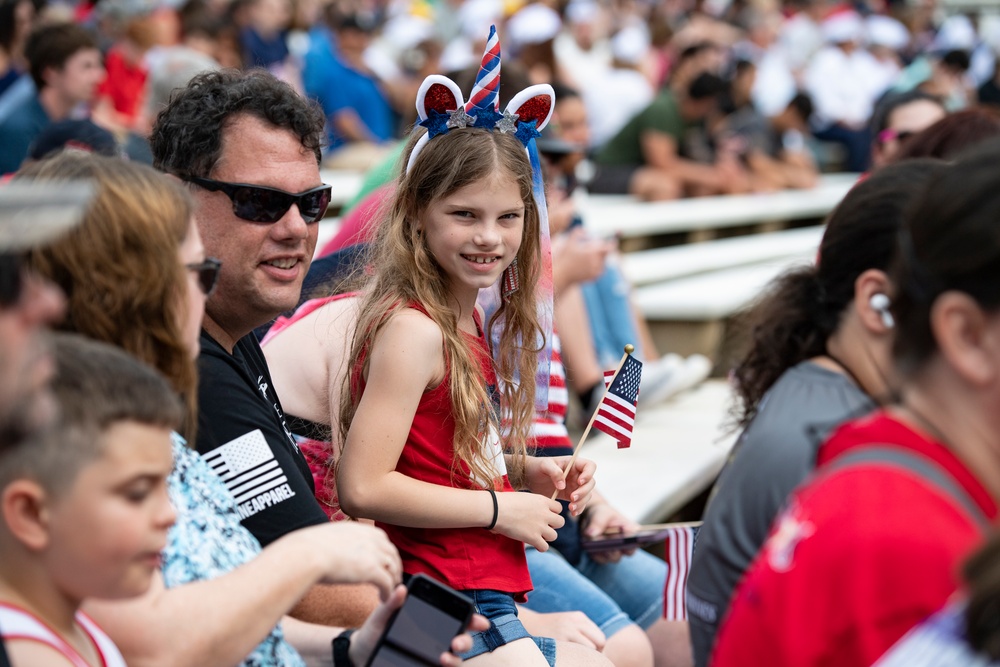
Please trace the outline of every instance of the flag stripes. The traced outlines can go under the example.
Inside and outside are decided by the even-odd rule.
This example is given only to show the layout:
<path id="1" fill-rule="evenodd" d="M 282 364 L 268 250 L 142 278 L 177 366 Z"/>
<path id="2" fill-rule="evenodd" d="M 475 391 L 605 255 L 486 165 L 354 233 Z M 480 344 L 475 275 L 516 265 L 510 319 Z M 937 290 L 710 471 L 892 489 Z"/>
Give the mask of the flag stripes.
<path id="1" fill-rule="evenodd" d="M 679 525 L 672 529 L 665 542 L 665 559 L 667 563 L 668 570 L 664 593 L 664 617 L 668 620 L 687 620 L 686 586 L 697 535 L 701 524 L 696 525 Z"/>
<path id="2" fill-rule="evenodd" d="M 618 448 L 627 448 L 631 443 L 631 437 L 636 415 L 636 403 L 639 389 L 642 363 L 627 354 L 625 360 L 618 371 L 605 371 L 605 383 L 606 389 L 594 420 L 594 427 L 618 440 Z"/>

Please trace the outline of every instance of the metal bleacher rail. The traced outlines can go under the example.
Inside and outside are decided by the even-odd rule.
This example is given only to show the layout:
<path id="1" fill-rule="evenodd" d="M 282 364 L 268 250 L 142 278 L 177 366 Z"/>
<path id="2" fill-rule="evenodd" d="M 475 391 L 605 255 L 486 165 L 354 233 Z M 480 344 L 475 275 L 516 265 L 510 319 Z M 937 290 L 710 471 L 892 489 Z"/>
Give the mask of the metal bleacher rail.
<path id="1" fill-rule="evenodd" d="M 742 195 L 727 195 L 658 202 L 643 202 L 626 195 L 592 195 L 583 200 L 583 213 L 586 226 L 592 233 L 602 236 L 617 235 L 623 239 L 641 239 L 669 233 L 710 231 L 745 225 L 825 217 L 858 179 L 858 174 L 823 174 L 814 188 Z"/>
<path id="2" fill-rule="evenodd" d="M 645 315 L 660 351 L 705 353 L 716 362 L 719 374 L 724 376 L 731 363 L 731 317 L 756 298 L 767 283 L 788 267 L 813 261 L 823 233 L 822 224 L 782 230 L 789 221 L 821 220 L 831 212 L 858 178 L 853 174 L 824 175 L 815 189 L 762 194 L 714 197 L 649 204 L 625 197 L 590 197 L 586 203 L 586 228 L 596 235 L 619 235 L 625 242 L 620 258 L 622 270 L 635 287 L 634 300 Z M 642 523 L 665 521 L 711 486 L 727 459 L 738 435 L 724 425 L 731 394 L 725 379 L 714 379 L 665 403 L 643 406 L 641 394 L 632 448 L 620 451 L 603 435 L 587 440 L 582 453 L 598 463 L 602 491 L 623 513 Z M 664 247 L 655 247 L 666 233 L 690 242 Z M 718 239 L 714 236 L 745 226 L 750 233 Z"/>
<path id="3" fill-rule="evenodd" d="M 796 229 L 782 229 L 791 222 L 821 221 L 839 202 L 859 177 L 855 174 L 825 174 L 812 189 L 710 197 L 662 202 L 642 202 L 626 196 L 590 196 L 582 201 L 586 228 L 593 234 L 604 236 L 616 235 L 623 240 L 621 261 L 624 272 L 635 287 L 635 302 L 648 320 L 655 339 L 663 348 L 682 353 L 700 352 L 719 362 L 725 362 L 726 325 L 730 317 L 752 301 L 772 278 L 791 266 L 813 260 L 823 229 L 818 225 Z M 667 234 L 688 242 L 666 247 L 655 247 Z M 752 232 L 726 238 L 715 238 L 736 231 Z"/>

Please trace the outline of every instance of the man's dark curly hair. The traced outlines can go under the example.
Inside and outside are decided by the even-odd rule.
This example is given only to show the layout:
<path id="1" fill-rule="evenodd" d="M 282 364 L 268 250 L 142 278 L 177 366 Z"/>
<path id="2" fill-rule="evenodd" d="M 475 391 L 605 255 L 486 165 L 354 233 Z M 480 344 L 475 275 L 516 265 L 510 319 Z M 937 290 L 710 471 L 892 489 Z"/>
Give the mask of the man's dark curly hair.
<path id="1" fill-rule="evenodd" d="M 220 158 L 222 129 L 239 115 L 247 114 L 297 135 L 303 148 L 313 151 L 319 164 L 324 136 L 324 115 L 318 105 L 302 97 L 291 87 L 263 69 L 244 71 L 228 69 L 201 73 L 194 77 L 187 87 L 174 92 L 167 106 L 159 113 L 153 126 L 150 140 L 155 168 L 183 178 L 194 176 L 207 177 Z"/>

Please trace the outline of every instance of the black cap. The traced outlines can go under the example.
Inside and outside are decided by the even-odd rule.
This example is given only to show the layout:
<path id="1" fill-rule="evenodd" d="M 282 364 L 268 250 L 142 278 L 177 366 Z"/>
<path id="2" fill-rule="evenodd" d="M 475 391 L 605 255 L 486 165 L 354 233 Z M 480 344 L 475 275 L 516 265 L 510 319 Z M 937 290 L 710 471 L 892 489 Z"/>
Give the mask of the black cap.
<path id="1" fill-rule="evenodd" d="M 40 160 L 67 147 L 113 157 L 121 155 L 117 141 L 111 133 L 88 120 L 65 120 L 49 124 L 37 137 L 29 150 L 28 157 L 34 160 Z"/>

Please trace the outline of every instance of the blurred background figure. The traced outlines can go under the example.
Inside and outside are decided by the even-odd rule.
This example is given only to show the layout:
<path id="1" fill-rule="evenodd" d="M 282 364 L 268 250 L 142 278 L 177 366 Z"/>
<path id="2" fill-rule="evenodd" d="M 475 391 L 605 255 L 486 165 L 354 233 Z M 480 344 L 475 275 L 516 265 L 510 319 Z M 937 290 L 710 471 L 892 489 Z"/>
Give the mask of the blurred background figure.
<path id="1" fill-rule="evenodd" d="M 36 10 L 33 0 L 6 0 L 0 3 L 0 96 L 27 70 L 27 62 L 24 55 L 25 42 L 35 20 Z"/>
<path id="2" fill-rule="evenodd" d="M 11 173 L 17 169 L 27 154 L 31 143 L 48 124 L 78 115 L 86 116 L 95 98 L 98 86 L 105 75 L 96 41 L 86 29 L 71 23 L 40 24 L 27 38 L 25 54 L 29 64 L 30 77 L 22 77 L 0 97 L 0 174 Z"/>
<path id="3" fill-rule="evenodd" d="M 871 123 L 872 146 L 871 151 L 872 166 L 877 168 L 891 161 L 909 139 L 944 117 L 947 113 L 940 99 L 922 91 L 911 91 L 904 93 L 894 93 L 885 96 L 875 108 Z"/>

